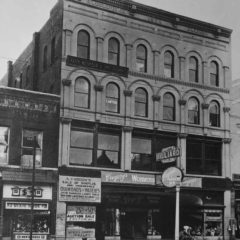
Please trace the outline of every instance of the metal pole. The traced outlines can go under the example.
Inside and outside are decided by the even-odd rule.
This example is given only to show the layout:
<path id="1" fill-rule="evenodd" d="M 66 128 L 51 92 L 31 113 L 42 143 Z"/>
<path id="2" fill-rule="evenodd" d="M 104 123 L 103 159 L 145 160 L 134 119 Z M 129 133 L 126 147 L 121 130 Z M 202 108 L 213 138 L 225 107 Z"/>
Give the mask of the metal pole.
<path id="1" fill-rule="evenodd" d="M 34 136 L 33 143 L 33 163 L 32 174 L 32 178 L 31 195 L 31 219 L 30 236 L 30 240 L 32 240 L 33 231 L 34 219 L 34 197 L 35 181 L 35 164 L 36 152 L 36 148 L 37 140 L 36 136 Z"/>
<path id="2" fill-rule="evenodd" d="M 175 216 L 175 240 L 179 240 L 179 207 L 180 203 L 179 205 L 180 199 L 179 197 L 180 193 L 180 183 L 177 183 L 176 188 L 176 201 Z"/>

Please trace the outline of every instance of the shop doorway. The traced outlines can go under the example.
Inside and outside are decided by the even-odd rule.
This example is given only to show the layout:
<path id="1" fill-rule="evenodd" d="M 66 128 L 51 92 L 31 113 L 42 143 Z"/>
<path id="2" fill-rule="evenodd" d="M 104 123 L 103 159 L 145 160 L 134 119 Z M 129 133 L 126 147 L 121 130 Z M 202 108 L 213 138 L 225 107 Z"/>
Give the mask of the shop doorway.
<path id="1" fill-rule="evenodd" d="M 144 211 L 140 209 L 126 209 L 128 210 L 123 210 L 121 213 L 120 225 L 121 233 L 121 239 L 124 240 L 145 240 L 147 236 L 147 211 Z"/>

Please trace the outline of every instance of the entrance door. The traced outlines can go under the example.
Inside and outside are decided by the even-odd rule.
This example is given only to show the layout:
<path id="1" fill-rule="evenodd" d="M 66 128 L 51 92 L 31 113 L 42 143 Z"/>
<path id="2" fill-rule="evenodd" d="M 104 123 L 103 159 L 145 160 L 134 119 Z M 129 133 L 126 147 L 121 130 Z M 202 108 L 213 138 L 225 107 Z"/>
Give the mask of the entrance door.
<path id="1" fill-rule="evenodd" d="M 133 210 L 129 209 L 131 210 L 127 210 L 121 214 L 120 226 L 121 238 L 123 240 L 146 240 L 147 232 L 147 211 Z"/>

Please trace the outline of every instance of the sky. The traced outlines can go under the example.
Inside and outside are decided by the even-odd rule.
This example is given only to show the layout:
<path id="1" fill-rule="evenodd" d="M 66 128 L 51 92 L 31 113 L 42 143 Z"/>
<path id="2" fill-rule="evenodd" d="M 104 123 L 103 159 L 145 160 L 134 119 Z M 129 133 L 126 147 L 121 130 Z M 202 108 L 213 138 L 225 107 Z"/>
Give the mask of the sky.
<path id="1" fill-rule="evenodd" d="M 0 79 L 4 76 L 7 71 L 7 63 L 9 60 L 14 61 L 23 51 L 31 41 L 34 32 L 39 31 L 50 16 L 50 11 L 57 1 L 58 0 L 0 0 Z M 134 0 L 137 2 L 189 17 L 214 24 L 224 27 L 229 28 L 233 30 L 232 37 L 232 80 L 240 78 L 240 19 L 239 15 L 240 9 L 240 0 Z"/>

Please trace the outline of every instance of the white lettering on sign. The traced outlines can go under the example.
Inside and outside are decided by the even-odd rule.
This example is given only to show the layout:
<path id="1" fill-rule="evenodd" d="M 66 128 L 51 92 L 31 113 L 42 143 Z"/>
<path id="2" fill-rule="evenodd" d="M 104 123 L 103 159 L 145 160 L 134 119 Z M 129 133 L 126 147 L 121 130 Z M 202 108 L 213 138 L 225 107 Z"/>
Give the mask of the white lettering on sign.
<path id="1" fill-rule="evenodd" d="M 78 227 L 68 227 L 67 230 L 67 237 L 71 239 L 88 238 L 95 238 L 95 229 L 91 228 L 87 229 L 88 228 Z"/>
<path id="2" fill-rule="evenodd" d="M 189 187 L 198 188 L 202 188 L 202 178 L 201 178 L 185 177 L 181 183 L 181 186 L 184 187 Z"/>
<path id="3" fill-rule="evenodd" d="M 77 177 L 69 176 L 59 176 L 59 201 L 64 201 L 85 202 L 101 202 L 101 179 L 99 178 Z"/>
<path id="4" fill-rule="evenodd" d="M 181 170 L 179 168 L 175 167 L 171 167 L 167 168 L 163 173 L 162 176 L 162 182 L 164 186 L 169 187 L 175 187 L 178 183 L 179 185 L 182 180 L 183 175 Z"/>
<path id="5" fill-rule="evenodd" d="M 30 210 L 31 208 L 31 203 L 29 202 L 8 202 L 8 200 L 5 204 L 5 208 L 8 209 L 21 209 Z M 48 210 L 49 206 L 48 203 L 36 203 L 35 201 L 34 206 L 34 210 Z"/>
<path id="6" fill-rule="evenodd" d="M 102 182 L 120 183 L 133 184 L 142 184 L 151 185 L 155 185 L 155 177 L 154 175 L 146 174 L 128 173 L 112 172 L 102 171 Z"/>
<path id="7" fill-rule="evenodd" d="M 162 163 L 166 163 L 175 161 L 177 156 L 178 158 L 181 154 L 180 148 L 173 146 L 169 146 L 171 147 L 164 148 L 161 152 L 156 154 L 156 159 L 157 161 L 161 161 Z"/>
<path id="8" fill-rule="evenodd" d="M 14 237 L 15 240 L 28 240 L 30 239 L 30 235 L 28 234 L 16 234 Z M 32 237 L 33 240 L 45 240 L 47 239 L 47 235 L 37 235 L 33 234 Z"/>
<path id="9" fill-rule="evenodd" d="M 67 211 L 67 221 L 70 222 L 95 222 L 96 220 L 96 207 L 94 206 L 68 206 Z"/>

